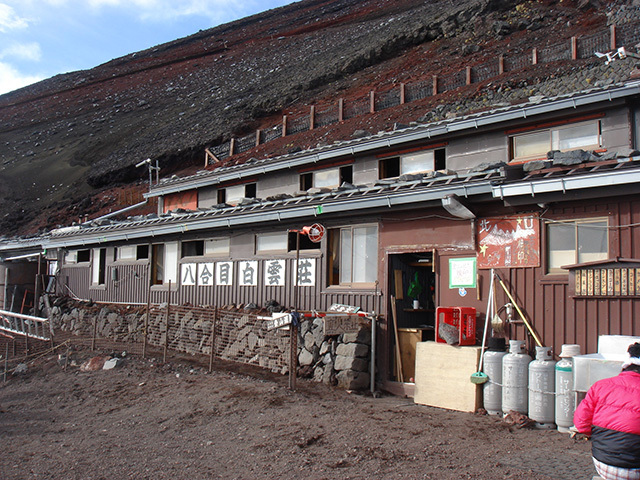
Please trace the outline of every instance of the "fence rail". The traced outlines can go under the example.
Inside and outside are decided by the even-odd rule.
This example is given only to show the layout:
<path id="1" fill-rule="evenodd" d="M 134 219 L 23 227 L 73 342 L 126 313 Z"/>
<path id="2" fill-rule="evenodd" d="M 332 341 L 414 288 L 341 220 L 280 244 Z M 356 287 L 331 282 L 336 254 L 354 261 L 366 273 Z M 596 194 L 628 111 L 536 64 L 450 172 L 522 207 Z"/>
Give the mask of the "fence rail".
<path id="1" fill-rule="evenodd" d="M 617 45 L 629 47 L 634 46 L 640 42 L 640 26 L 634 22 L 586 36 L 551 45 L 538 49 L 534 48 L 530 51 L 498 58 L 451 74 L 435 76 L 433 72 L 426 73 L 424 80 L 405 85 L 404 99 L 400 93 L 400 87 L 379 93 L 374 93 L 373 103 L 370 96 L 338 101 L 338 105 L 326 106 L 320 111 L 315 111 L 313 119 L 310 114 L 289 118 L 285 136 L 336 123 L 341 120 L 357 117 L 375 111 L 379 111 L 399 105 L 403 102 L 411 102 L 463 87 L 469 83 L 484 82 L 505 72 L 522 70 L 534 64 L 570 61 L 574 58 L 581 59 L 592 57 L 595 52 L 607 52 Z M 283 136 L 283 125 L 279 124 L 260 131 L 251 137 L 251 143 L 247 138 L 233 139 L 227 143 L 210 148 L 219 161 L 233 155 L 252 148 L 257 137 L 259 143 L 266 143 Z M 207 156 L 207 165 L 213 164 L 216 160 Z"/>
<path id="2" fill-rule="evenodd" d="M 16 334 L 41 340 L 51 340 L 51 331 L 50 324 L 47 318 L 38 317 L 0 310 L 0 330 Z"/>

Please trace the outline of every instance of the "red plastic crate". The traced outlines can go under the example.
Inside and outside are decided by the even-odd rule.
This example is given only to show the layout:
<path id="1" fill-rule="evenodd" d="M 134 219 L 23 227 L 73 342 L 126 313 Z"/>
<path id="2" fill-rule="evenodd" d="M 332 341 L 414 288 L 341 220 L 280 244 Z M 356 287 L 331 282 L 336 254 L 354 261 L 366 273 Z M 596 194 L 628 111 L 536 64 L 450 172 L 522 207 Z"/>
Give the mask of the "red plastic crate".
<path id="1" fill-rule="evenodd" d="M 441 343 L 446 343 L 445 340 L 438 336 L 440 321 L 456 327 L 459 333 L 458 345 L 475 345 L 476 341 L 476 309 L 471 307 L 437 307 L 436 312 L 436 342 Z"/>

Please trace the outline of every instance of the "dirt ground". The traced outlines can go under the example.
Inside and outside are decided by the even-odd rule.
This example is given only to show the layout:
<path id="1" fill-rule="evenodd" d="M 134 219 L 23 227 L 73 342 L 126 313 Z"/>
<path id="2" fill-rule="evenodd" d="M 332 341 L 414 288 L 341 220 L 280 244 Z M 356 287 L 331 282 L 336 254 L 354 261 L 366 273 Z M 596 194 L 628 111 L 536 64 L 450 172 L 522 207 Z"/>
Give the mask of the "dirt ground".
<path id="1" fill-rule="evenodd" d="M 365 479 L 526 479 L 533 480 L 590 479 L 594 472 L 589 458 L 590 444 L 584 439 L 574 439 L 557 431 L 515 427 L 496 417 L 451 411 L 414 404 L 411 399 L 382 395 L 356 394 L 299 379 L 295 393 L 289 390 L 287 377 L 241 365 L 216 362 L 210 374 L 206 365 L 190 357 L 174 358 L 162 365 L 160 356 L 144 358 L 128 355 L 122 365 L 114 369 L 85 372 L 73 365 L 64 370 L 56 356 L 45 356 L 29 364 L 27 373 L 0 378 L 0 478 L 4 480 L 47 479 L 83 480 L 142 479 Z M 96 355 L 86 350 L 77 352 L 80 362 Z"/>

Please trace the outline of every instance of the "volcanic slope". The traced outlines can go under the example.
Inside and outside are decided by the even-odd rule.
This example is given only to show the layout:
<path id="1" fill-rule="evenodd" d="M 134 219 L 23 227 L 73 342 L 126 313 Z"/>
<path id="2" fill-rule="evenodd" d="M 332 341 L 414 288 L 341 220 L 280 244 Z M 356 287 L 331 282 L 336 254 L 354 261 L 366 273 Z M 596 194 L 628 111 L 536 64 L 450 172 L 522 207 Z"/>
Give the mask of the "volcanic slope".
<path id="1" fill-rule="evenodd" d="M 84 215 L 95 216 L 125 203 L 113 190 L 127 188 L 142 192 L 147 171 L 134 165 L 147 158 L 160 161 L 163 176 L 202 169 L 205 148 L 274 124 L 283 114 L 308 111 L 309 105 L 335 102 L 341 96 L 347 101 L 373 89 L 388 89 L 402 82 L 418 82 L 437 74 L 449 74 L 506 54 L 518 55 L 594 31 L 606 30 L 610 14 L 620 6 L 614 1 L 543 1 L 469 0 L 451 1 L 391 0 L 304 0 L 113 60 L 89 70 L 60 75 L 25 88 L 0 96 L 0 231 L 4 235 L 29 234 L 73 221 Z M 357 128 L 391 129 L 394 123 L 427 118 L 432 105 L 408 104 L 372 121 L 365 115 L 342 126 L 342 130 L 326 128 L 323 141 L 343 140 Z M 602 62 L 594 58 L 590 62 L 572 63 L 521 73 L 518 85 L 534 85 L 525 94 L 536 94 L 535 84 L 544 79 L 574 74 L 583 68 L 602 68 Z M 305 139 L 293 137 L 286 144 L 305 143 Z M 453 100 L 435 95 L 434 102 L 445 103 Z M 261 155 L 269 154 L 269 144 L 261 145 Z M 509 83 L 507 73 L 499 81 Z"/>

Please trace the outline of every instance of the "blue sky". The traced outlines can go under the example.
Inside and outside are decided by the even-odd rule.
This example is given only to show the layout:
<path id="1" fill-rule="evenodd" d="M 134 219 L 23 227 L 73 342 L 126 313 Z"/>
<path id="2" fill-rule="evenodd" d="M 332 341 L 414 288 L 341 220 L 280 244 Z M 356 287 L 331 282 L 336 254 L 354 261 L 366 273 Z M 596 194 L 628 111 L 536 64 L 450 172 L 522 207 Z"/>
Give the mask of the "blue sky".
<path id="1" fill-rule="evenodd" d="M 0 94 L 5 93 L 60 73 L 88 69 L 118 57 L 186 36 L 230 21 L 291 3 L 294 0 L 0 0 Z"/>

